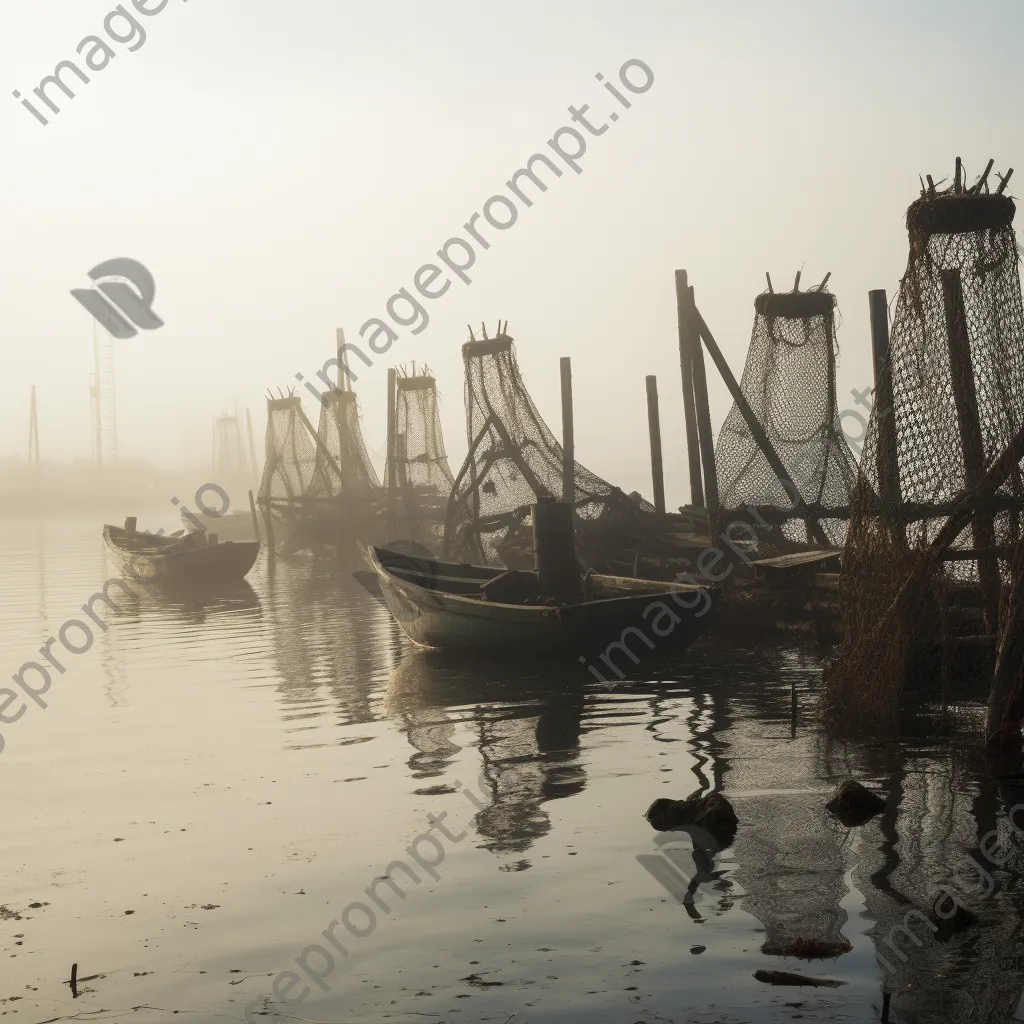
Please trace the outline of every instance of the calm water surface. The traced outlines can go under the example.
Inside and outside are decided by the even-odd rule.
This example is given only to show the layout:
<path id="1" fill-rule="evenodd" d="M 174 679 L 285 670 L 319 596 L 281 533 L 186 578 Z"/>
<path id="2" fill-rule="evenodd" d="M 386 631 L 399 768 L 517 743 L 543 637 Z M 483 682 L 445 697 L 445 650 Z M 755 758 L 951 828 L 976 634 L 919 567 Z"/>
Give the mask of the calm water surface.
<path id="1" fill-rule="evenodd" d="M 1019 850 L 1005 812 L 1024 792 L 988 779 L 972 753 L 921 736 L 906 744 L 844 745 L 819 734 L 812 720 L 822 665 L 814 646 L 746 649 L 707 640 L 681 660 L 609 690 L 573 670 L 468 667 L 410 650 L 381 606 L 346 570 L 296 560 L 269 572 L 261 559 L 245 588 L 223 595 L 177 595 L 126 602 L 86 653 L 61 655 L 66 670 L 18 722 L 2 726 L 0 869 L 0 1015 L 12 1021 L 97 1020 L 170 1021 L 273 1020 L 261 1011 L 277 977 L 280 995 L 307 998 L 278 1012 L 318 1022 L 742 1022 L 879 1020 L 884 987 L 896 992 L 889 1020 L 1012 1020 L 1024 986 Z M 9 522 L 0 541 L 0 650 L 8 679 L 110 577 L 96 520 Z M 657 796 L 685 797 L 702 785 L 720 788 L 736 807 L 740 829 L 688 906 L 659 882 L 676 877 L 642 814 Z M 896 935 L 897 953 L 884 941 L 915 907 L 927 907 L 943 884 L 956 888 L 979 924 L 942 942 L 918 924 L 922 942 Z M 851 832 L 822 809 L 836 782 L 851 775 L 889 792 L 888 812 Z M 775 952 L 798 936 L 851 942 L 851 953 L 810 963 Z M 772 987 L 753 978 L 758 969 L 780 969 L 844 982 L 836 988 Z M 984 880 L 968 859 L 992 829 L 1005 839 L 1006 861 Z M 375 903 L 365 891 L 396 860 L 416 870 L 415 883 L 393 868 L 404 897 L 377 883 Z M 324 980 L 280 978 L 299 958 Z M 78 962 L 78 999 L 66 982 Z M 321 935 L 326 929 L 348 953 L 344 956 Z M 334 970 L 312 945 L 333 951 Z"/>

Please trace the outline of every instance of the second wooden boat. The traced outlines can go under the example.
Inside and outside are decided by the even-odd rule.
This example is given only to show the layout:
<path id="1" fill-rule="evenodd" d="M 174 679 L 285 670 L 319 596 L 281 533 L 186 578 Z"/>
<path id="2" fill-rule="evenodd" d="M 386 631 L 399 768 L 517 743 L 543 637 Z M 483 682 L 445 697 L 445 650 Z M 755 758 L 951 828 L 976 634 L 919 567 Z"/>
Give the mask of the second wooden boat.
<path id="1" fill-rule="evenodd" d="M 260 542 L 240 542 L 210 543 L 208 535 L 197 533 L 174 536 L 166 536 L 135 530 L 135 519 L 127 519 L 125 528 L 105 525 L 103 529 L 104 542 L 109 556 L 128 575 L 140 579 L 182 582 L 202 580 L 207 581 L 241 580 L 253 566 L 260 551 Z"/>
<path id="2" fill-rule="evenodd" d="M 710 615 L 711 593 L 705 588 L 620 577 L 587 574 L 580 595 L 562 600 L 540 597 L 535 573 L 442 562 L 368 547 L 367 560 L 376 575 L 387 607 L 410 640 L 422 647 L 524 657 L 562 653 L 601 659 L 597 668 L 606 673 L 609 657 L 618 666 L 636 665 L 657 655 L 685 650 L 697 637 Z"/>

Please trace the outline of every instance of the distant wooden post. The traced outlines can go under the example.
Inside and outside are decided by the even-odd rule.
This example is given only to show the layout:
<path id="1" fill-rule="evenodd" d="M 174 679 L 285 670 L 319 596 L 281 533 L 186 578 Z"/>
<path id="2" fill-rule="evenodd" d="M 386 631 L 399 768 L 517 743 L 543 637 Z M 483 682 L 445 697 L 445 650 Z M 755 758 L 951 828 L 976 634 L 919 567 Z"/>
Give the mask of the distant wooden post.
<path id="1" fill-rule="evenodd" d="M 897 512 L 902 503 L 891 370 L 889 362 L 889 329 L 887 296 L 884 288 L 869 291 L 869 306 L 875 387 L 874 407 L 873 412 L 877 425 L 878 444 L 876 458 L 879 487 L 879 495 L 902 546 L 905 542 L 905 530 Z"/>
<path id="2" fill-rule="evenodd" d="M 574 445 L 574 426 L 571 363 L 570 357 L 560 357 L 563 462 L 562 471 L 562 502 L 575 504 L 575 468 Z"/>
<path id="3" fill-rule="evenodd" d="M 273 522 L 271 509 L 269 507 L 264 510 L 263 515 L 267 553 L 267 561 L 268 567 L 273 567 L 276 560 L 276 544 L 273 527 Z"/>
<path id="4" fill-rule="evenodd" d="M 258 543 L 261 539 L 261 535 L 256 505 L 253 491 L 249 489 L 248 494 L 255 539 Z"/>
<path id="5" fill-rule="evenodd" d="M 676 270 L 675 275 L 678 332 L 686 441 L 691 499 L 691 506 L 703 509 L 705 500 L 701 472 L 701 457 L 699 445 L 693 382 L 693 352 L 696 333 L 691 314 L 688 296 L 687 270 Z"/>
<path id="6" fill-rule="evenodd" d="M 713 436 L 711 427 L 704 358 L 698 330 L 696 326 L 697 316 L 693 285 L 687 288 L 688 319 L 692 327 L 692 352 L 693 360 L 692 371 L 695 405 L 701 461 L 703 465 L 705 501 L 711 523 L 715 521 L 719 508 L 719 497 Z"/>
<path id="7" fill-rule="evenodd" d="M 245 411 L 249 449 L 249 455 L 250 467 L 253 479 L 257 479 L 259 471 L 254 439 L 250 409 L 246 406 Z"/>
<path id="8" fill-rule="evenodd" d="M 338 381 L 338 390 L 345 392 L 349 390 L 347 359 L 345 350 L 346 344 L 345 340 L 344 329 L 340 327 L 336 329 L 336 341 L 338 368 L 337 367 Z"/>
<path id="9" fill-rule="evenodd" d="M 395 368 L 389 368 L 387 372 L 387 467 L 388 471 L 386 525 L 388 542 L 394 541 L 396 537 L 397 460 L 396 427 L 397 375 Z"/>
<path id="10" fill-rule="evenodd" d="M 659 513 L 664 513 L 666 509 L 665 502 L 659 404 L 656 375 L 647 375 L 646 380 L 647 406 L 651 457 L 652 477 L 655 507 Z"/>
<path id="11" fill-rule="evenodd" d="M 39 492 L 40 482 L 40 455 L 38 421 L 36 397 L 36 386 L 32 384 L 31 389 L 29 439 L 29 448 L 28 457 L 29 463 L 33 468 L 33 484 L 35 491 Z"/>
<path id="12" fill-rule="evenodd" d="M 964 460 L 966 490 L 973 488 L 985 474 L 985 454 L 978 409 L 975 382 L 961 277 L 958 270 L 940 270 L 949 353 L 951 381 Z M 998 633 L 998 609 L 1001 584 L 996 557 L 988 556 L 978 558 L 979 577 L 985 599 L 988 634 Z M 975 548 L 994 550 L 996 545 L 993 517 L 989 514 L 973 516 L 972 529 Z"/>

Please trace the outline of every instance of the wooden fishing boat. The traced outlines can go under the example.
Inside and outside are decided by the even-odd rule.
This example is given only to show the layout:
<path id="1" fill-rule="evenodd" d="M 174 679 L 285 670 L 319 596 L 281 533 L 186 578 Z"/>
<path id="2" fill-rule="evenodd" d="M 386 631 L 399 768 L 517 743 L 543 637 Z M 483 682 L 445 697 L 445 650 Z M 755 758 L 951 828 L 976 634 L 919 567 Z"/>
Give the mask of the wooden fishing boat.
<path id="1" fill-rule="evenodd" d="M 141 579 L 182 582 L 186 581 L 241 580 L 253 566 L 260 551 L 259 542 L 219 542 L 215 534 L 193 533 L 168 536 L 135 530 L 135 519 L 128 519 L 125 528 L 104 525 L 103 535 L 108 555 L 128 575 Z"/>
<path id="2" fill-rule="evenodd" d="M 413 643 L 429 648 L 530 657 L 561 653 L 576 655 L 582 663 L 590 657 L 626 668 L 665 653 L 684 651 L 701 632 L 713 606 L 710 590 L 701 587 L 595 574 L 584 576 L 582 593 L 562 599 L 542 598 L 538 592 L 536 573 L 443 562 L 373 547 L 366 549 L 366 557 L 379 582 L 383 598 L 396 621 Z M 599 663 L 597 667 L 602 673 L 609 670 Z"/>

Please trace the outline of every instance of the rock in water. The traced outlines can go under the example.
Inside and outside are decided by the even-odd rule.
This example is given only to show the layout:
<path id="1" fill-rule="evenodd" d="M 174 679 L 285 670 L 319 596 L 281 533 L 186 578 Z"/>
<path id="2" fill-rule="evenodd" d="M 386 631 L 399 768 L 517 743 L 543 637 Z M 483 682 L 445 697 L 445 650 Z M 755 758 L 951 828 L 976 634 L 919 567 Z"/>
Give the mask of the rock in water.
<path id="1" fill-rule="evenodd" d="M 825 806 L 833 814 L 848 828 L 859 826 L 884 810 L 886 805 L 886 801 L 859 783 L 851 779 L 843 782 Z"/>
<path id="2" fill-rule="evenodd" d="M 757 980 L 767 984 L 787 986 L 840 987 L 844 982 L 831 979 L 822 979 L 780 971 L 763 969 L 755 971 L 753 977 Z"/>
<path id="3" fill-rule="evenodd" d="M 700 826 L 714 832 L 735 832 L 738 820 L 731 804 L 722 794 L 715 792 L 703 796 L 694 795 L 684 800 L 661 798 L 654 801 L 645 814 L 646 819 L 657 831 L 667 831 L 693 825 Z"/>

